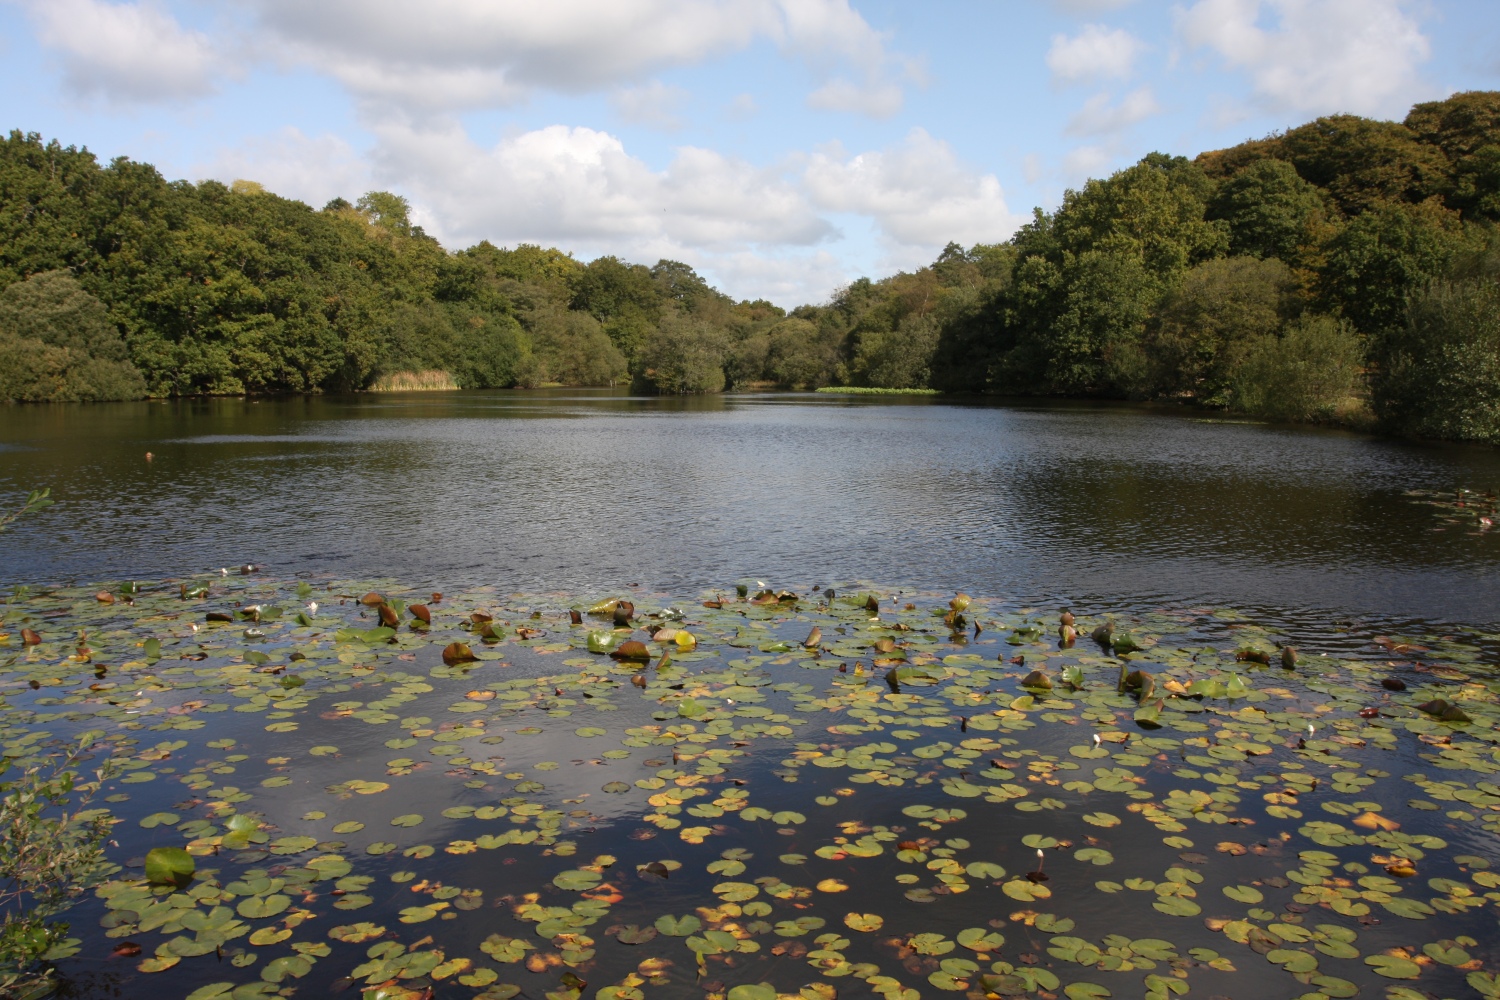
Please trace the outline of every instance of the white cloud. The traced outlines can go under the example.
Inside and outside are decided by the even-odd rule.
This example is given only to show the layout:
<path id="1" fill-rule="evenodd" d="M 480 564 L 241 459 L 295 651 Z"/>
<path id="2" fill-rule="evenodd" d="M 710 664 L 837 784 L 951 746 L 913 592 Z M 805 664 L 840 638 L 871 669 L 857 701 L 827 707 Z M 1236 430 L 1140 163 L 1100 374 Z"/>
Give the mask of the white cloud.
<path id="1" fill-rule="evenodd" d="M 903 93 L 900 87 L 894 84 L 860 85 L 843 78 L 835 78 L 809 95 L 807 101 L 810 107 L 821 110 L 858 113 L 878 118 L 887 118 L 899 112 L 903 103 Z"/>
<path id="2" fill-rule="evenodd" d="M 198 32 L 184 29 L 169 12 L 156 3 L 110 3 L 99 0 L 31 0 L 25 5 L 35 24 L 39 42 L 61 56 L 65 89 L 80 97 L 101 97 L 112 103 L 125 103 L 182 100 L 212 92 L 216 76 L 222 70 L 209 38 Z"/>
<path id="3" fill-rule="evenodd" d="M 616 111 L 625 121 L 667 131 L 673 131 L 681 128 L 683 123 L 678 113 L 690 96 L 688 91 L 680 87 L 664 84 L 660 80 L 641 86 L 620 88 L 611 95 L 610 102 Z"/>
<path id="4" fill-rule="evenodd" d="M 846 157 L 836 148 L 813 154 L 805 173 L 806 186 L 815 203 L 828 211 L 849 212 L 870 216 L 888 242 L 915 247 L 941 247 L 951 239 L 967 245 L 976 242 L 995 242 L 1009 237 L 1021 220 L 1006 207 L 1000 184 L 993 174 L 978 174 L 960 162 L 951 147 L 919 128 L 912 130 L 902 143 L 887 149 Z"/>
<path id="5" fill-rule="evenodd" d="M 744 252 L 711 256 L 686 251 L 683 259 L 713 281 L 717 287 L 736 298 L 765 299 L 787 308 L 802 304 L 826 301 L 835 289 L 848 283 L 851 277 L 847 266 L 833 254 L 824 249 L 811 252 L 778 253 L 773 255 Z"/>
<path id="6" fill-rule="evenodd" d="M 919 78 L 913 64 L 886 50 L 886 39 L 844 0 L 559 0 L 546 3 L 498 3 L 493 0 L 429 0 L 421 5 L 388 0 L 235 0 L 255 13 L 271 38 L 265 48 L 285 60 L 331 74 L 362 99 L 417 110 L 507 106 L 523 99 L 535 89 L 578 94 L 632 84 L 666 68 L 695 64 L 765 39 L 807 62 L 824 82 L 844 72 L 860 81 L 857 88 L 875 95 L 860 101 L 845 97 L 841 107 L 879 110 L 888 107 L 899 80 Z"/>
<path id="7" fill-rule="evenodd" d="M 1126 78 L 1131 74 L 1134 62 L 1143 47 L 1142 43 L 1124 28 L 1110 29 L 1098 24 L 1088 24 L 1076 36 L 1055 35 L 1046 57 L 1046 63 L 1056 81 L 1069 82 L 1105 78 Z"/>
<path id="8" fill-rule="evenodd" d="M 370 185 L 397 190 L 413 199 L 415 218 L 451 246 L 487 239 L 503 245 L 530 242 L 567 247 L 583 258 L 607 253 L 649 263 L 663 256 L 684 261 L 715 277 L 735 297 L 767 297 L 781 304 L 819 300 L 849 277 L 829 243 L 841 236 L 830 216 L 867 220 L 885 246 L 887 263 L 902 267 L 925 262 L 950 239 L 964 244 L 1005 239 L 1022 220 L 1009 212 L 997 179 L 962 164 L 949 146 L 917 128 L 894 147 L 850 155 L 834 147 L 760 166 L 707 149 L 681 146 L 665 169 L 654 169 L 629 152 L 617 137 L 594 129 L 556 125 L 511 136 L 488 148 L 476 144 L 456 121 L 443 120 L 420 127 L 396 119 L 376 126 Z M 351 152 L 288 133 L 264 144 L 267 155 L 226 154 L 216 176 L 250 176 L 277 190 L 278 176 L 263 167 L 281 156 L 308 164 L 301 172 L 310 176 Z M 307 192 L 310 181 L 293 169 L 285 175 Z"/>
<path id="9" fill-rule="evenodd" d="M 1157 114 L 1162 110 L 1149 86 L 1143 86 L 1124 95 L 1117 104 L 1111 105 L 1110 94 L 1103 92 L 1096 94 L 1087 101 L 1082 109 L 1071 118 L 1066 129 L 1068 134 L 1083 136 L 1116 133 Z"/>
<path id="10" fill-rule="evenodd" d="M 709 150 L 684 146 L 665 170 L 655 171 L 627 152 L 618 138 L 601 131 L 557 125 L 506 138 L 490 149 L 478 147 L 454 122 L 420 130 L 404 123 L 377 125 L 376 174 L 383 182 L 401 188 L 429 213 L 439 234 L 456 241 L 536 242 L 629 255 L 641 247 L 693 247 L 703 250 L 733 251 L 760 244 L 806 246 L 826 238 L 833 231 L 780 168 L 762 169 Z"/>
<path id="11" fill-rule="evenodd" d="M 1230 67 L 1248 72 L 1258 101 L 1274 109 L 1313 114 L 1348 112 L 1371 115 L 1400 114 L 1413 102 L 1434 93 L 1419 77 L 1419 67 L 1430 56 L 1430 43 L 1400 0 L 1201 0 L 1179 15 L 1178 31 L 1186 45 L 1214 49 Z M 1262 26 L 1269 15 L 1275 26 Z"/>
<path id="12" fill-rule="evenodd" d="M 1107 149 L 1094 145 L 1085 145 L 1072 149 L 1063 157 L 1063 171 L 1070 183 L 1078 182 L 1101 175 L 1113 159 L 1113 154 Z"/>
<path id="13" fill-rule="evenodd" d="M 228 183 L 241 178 L 260 182 L 267 190 L 286 197 L 302 200 L 316 208 L 336 197 L 354 200 L 374 186 L 367 163 L 361 153 L 340 136 L 328 133 L 313 137 L 289 126 L 269 135 L 249 137 L 237 146 L 221 150 L 212 161 L 194 169 L 190 175 L 201 178 L 212 178 Z"/>

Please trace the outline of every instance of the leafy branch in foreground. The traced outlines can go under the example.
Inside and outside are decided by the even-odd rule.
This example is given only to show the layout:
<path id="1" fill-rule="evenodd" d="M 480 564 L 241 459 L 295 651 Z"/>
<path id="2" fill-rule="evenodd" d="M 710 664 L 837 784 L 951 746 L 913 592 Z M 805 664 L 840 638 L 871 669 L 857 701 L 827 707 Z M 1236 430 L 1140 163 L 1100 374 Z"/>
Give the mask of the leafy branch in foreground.
<path id="1" fill-rule="evenodd" d="M 107 777 L 107 767 L 93 772 L 92 780 L 82 781 L 76 769 L 91 741 L 86 736 L 47 772 L 37 765 L 26 769 L 10 782 L 0 782 L 0 836 L 7 845 L 0 858 L 0 996 L 25 998 L 45 996 L 52 988 L 49 963 L 76 953 L 77 941 L 68 937 L 69 924 L 48 921 L 66 909 L 79 894 L 101 881 L 106 873 L 103 845 L 112 821 L 107 809 L 89 809 L 89 802 Z"/>
<path id="2" fill-rule="evenodd" d="M 50 488 L 31 491 L 23 505 L 18 509 L 8 514 L 0 515 L 0 532 L 4 531 L 14 522 L 22 517 L 36 512 L 55 503 L 50 498 Z"/>

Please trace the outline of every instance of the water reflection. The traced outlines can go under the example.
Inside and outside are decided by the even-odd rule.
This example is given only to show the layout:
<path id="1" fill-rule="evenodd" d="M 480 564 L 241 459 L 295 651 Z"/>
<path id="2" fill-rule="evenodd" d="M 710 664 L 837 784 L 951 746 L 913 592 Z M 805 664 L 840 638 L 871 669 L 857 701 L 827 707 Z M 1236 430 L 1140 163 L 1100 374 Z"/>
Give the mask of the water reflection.
<path id="1" fill-rule="evenodd" d="M 1401 497 L 1405 489 L 1497 488 L 1500 460 L 1492 449 L 1384 442 L 1344 432 L 1207 421 L 1138 407 L 1090 404 L 941 403 L 926 399 L 783 395 L 642 399 L 617 391 L 560 390 L 267 400 L 209 400 L 88 406 L 9 407 L 0 416 L 0 488 L 13 492 L 50 484 L 61 503 L 0 540 L 0 568 L 13 581 L 153 576 L 254 560 L 277 571 L 380 575 L 450 587 L 486 581 L 510 589 L 584 589 L 636 581 L 681 592 L 756 573 L 798 582 L 874 579 L 1065 602 L 1174 600 L 1486 622 L 1500 603 L 1495 539 L 1436 531 L 1431 511 Z"/>

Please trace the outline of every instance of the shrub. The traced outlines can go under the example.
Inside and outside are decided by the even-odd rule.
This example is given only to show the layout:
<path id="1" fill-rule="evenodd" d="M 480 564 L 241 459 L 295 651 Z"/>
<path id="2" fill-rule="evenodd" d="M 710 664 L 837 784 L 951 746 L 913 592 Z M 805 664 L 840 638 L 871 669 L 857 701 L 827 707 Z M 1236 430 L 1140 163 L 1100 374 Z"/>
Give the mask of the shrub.
<path id="1" fill-rule="evenodd" d="M 66 270 L 38 274 L 0 291 L 0 399 L 31 402 L 139 399 L 147 394 L 145 381 L 129 359 L 125 344 L 101 301 L 83 290 Z"/>
<path id="2" fill-rule="evenodd" d="M 1413 298 L 1406 328 L 1390 332 L 1376 341 L 1375 376 L 1372 380 L 1372 404 L 1378 419 L 1388 430 L 1419 436 L 1500 443 L 1500 288 L 1491 280 L 1434 283 Z"/>
<path id="3" fill-rule="evenodd" d="M 77 941 L 68 937 L 69 924 L 50 920 L 68 907 L 79 894 L 105 877 L 103 843 L 111 822 L 106 810 L 86 810 L 90 795 L 99 788 L 106 772 L 96 772 L 93 781 L 81 783 L 73 767 L 82 757 L 86 746 L 79 744 L 49 775 L 31 767 L 9 782 L 0 782 L 0 834 L 6 846 L 0 857 L 0 973 L 0 996 L 22 998 L 43 997 L 52 991 L 50 963 L 76 952 Z"/>
<path id="4" fill-rule="evenodd" d="M 724 388 L 726 378 L 724 367 L 731 347 L 722 332 L 692 319 L 668 315 L 644 345 L 639 358 L 640 370 L 634 381 L 636 390 L 666 394 L 716 393 Z"/>
<path id="5" fill-rule="evenodd" d="M 1252 345 L 1232 379 L 1234 406 L 1245 413 L 1270 419 L 1295 421 L 1329 419 L 1358 401 L 1363 385 L 1362 364 L 1365 352 L 1361 338 L 1347 322 L 1330 316 L 1311 316 L 1289 326 L 1280 336 L 1263 336 Z"/>
<path id="6" fill-rule="evenodd" d="M 1146 331 L 1144 377 L 1129 388 L 1135 396 L 1150 397 L 1190 395 L 1203 405 L 1220 406 L 1227 404 L 1232 373 L 1242 364 L 1250 348 L 1266 336 L 1274 334 L 1300 307 L 1291 270 L 1279 260 L 1240 256 L 1207 261 L 1187 271 L 1179 285 L 1162 301 Z"/>

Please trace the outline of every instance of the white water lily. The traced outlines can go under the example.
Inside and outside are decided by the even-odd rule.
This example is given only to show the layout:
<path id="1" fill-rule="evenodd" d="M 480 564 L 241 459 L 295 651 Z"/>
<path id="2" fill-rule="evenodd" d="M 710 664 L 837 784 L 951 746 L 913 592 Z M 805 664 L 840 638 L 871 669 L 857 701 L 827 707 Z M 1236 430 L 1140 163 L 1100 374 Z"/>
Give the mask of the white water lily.
<path id="1" fill-rule="evenodd" d="M 315 601 L 307 603 L 307 610 L 310 615 L 316 615 L 318 608 L 318 603 Z"/>

